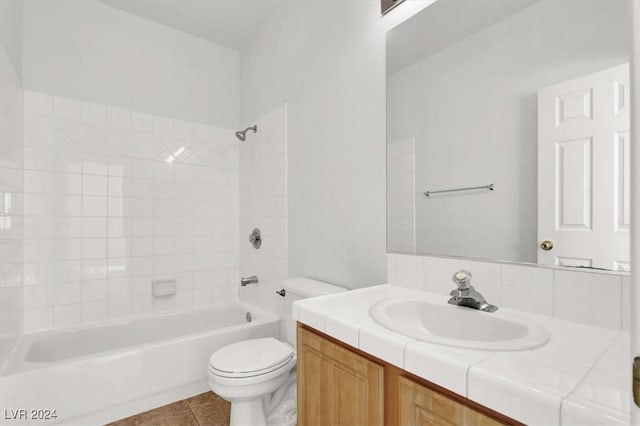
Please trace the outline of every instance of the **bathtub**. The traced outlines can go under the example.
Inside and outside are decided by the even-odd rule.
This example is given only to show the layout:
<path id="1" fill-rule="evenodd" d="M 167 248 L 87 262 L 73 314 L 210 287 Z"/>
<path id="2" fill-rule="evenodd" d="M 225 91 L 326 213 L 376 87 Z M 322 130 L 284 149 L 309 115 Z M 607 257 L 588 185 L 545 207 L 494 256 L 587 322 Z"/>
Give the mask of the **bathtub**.
<path id="1" fill-rule="evenodd" d="M 208 359 L 212 352 L 227 344 L 246 339 L 261 337 L 279 337 L 280 331 L 279 319 L 250 305 L 238 303 L 177 314 L 170 314 L 106 325 L 53 331 L 24 336 L 0 376 L 0 421 L 3 425 L 34 424 L 96 425 L 103 424 L 207 391 L 207 373 Z M 247 321 L 248 311 L 252 321 Z"/>

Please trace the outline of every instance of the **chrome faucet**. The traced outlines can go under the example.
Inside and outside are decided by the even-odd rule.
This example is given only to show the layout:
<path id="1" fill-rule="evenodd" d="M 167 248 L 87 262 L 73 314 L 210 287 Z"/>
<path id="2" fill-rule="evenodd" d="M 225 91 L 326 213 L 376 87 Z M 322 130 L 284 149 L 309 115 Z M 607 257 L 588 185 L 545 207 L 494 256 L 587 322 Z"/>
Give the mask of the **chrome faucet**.
<path id="1" fill-rule="evenodd" d="M 246 277 L 241 277 L 241 286 L 246 286 L 250 284 L 257 284 L 259 281 L 258 277 L 255 274 L 254 276 Z"/>
<path id="2" fill-rule="evenodd" d="M 450 304 L 467 307 L 488 312 L 494 312 L 499 308 L 486 302 L 483 296 L 478 292 L 474 288 L 470 283 L 472 276 L 470 272 L 464 270 L 460 270 L 453 275 L 452 280 L 457 285 L 457 289 L 452 290 L 450 293 L 451 298 L 447 301 Z"/>

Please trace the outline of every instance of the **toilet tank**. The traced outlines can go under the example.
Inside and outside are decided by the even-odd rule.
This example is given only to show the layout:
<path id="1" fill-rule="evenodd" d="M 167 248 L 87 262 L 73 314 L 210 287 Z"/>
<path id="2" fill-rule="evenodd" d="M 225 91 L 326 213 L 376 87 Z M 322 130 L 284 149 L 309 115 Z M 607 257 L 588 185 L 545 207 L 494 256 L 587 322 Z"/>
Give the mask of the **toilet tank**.
<path id="1" fill-rule="evenodd" d="M 326 282 L 304 277 L 295 277 L 283 280 L 283 286 L 286 291 L 285 300 L 286 305 L 284 318 L 287 341 L 295 346 L 296 342 L 296 322 L 292 315 L 292 306 L 295 301 L 308 298 L 347 291 L 346 288 L 331 284 Z"/>

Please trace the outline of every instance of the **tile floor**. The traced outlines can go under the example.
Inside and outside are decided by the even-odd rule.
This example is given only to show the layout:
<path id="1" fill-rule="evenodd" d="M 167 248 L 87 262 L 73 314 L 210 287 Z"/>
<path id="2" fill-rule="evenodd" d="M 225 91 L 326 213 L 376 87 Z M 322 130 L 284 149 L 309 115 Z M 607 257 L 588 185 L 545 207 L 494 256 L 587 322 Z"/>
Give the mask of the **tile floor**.
<path id="1" fill-rule="evenodd" d="M 225 426 L 229 425 L 230 415 L 230 404 L 212 392 L 207 392 L 199 395 L 145 412 L 111 423 L 106 426 Z"/>

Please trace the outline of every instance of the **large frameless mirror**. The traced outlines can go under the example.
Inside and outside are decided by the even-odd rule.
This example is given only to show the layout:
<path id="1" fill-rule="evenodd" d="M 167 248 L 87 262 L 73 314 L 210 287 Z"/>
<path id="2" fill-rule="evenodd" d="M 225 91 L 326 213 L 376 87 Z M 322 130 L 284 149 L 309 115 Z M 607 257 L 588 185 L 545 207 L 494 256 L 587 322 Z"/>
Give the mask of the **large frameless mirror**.
<path id="1" fill-rule="evenodd" d="M 629 57 L 631 38 L 629 2 L 621 0 L 568 0 L 564 1 L 498 0 L 439 0 L 387 34 L 387 119 L 388 251 L 465 257 L 572 267 L 629 270 L 629 129 Z"/>

